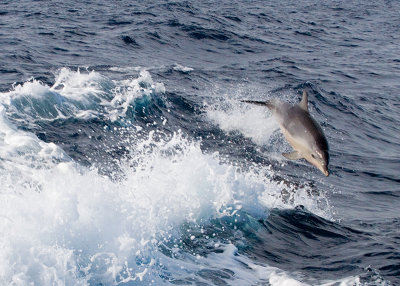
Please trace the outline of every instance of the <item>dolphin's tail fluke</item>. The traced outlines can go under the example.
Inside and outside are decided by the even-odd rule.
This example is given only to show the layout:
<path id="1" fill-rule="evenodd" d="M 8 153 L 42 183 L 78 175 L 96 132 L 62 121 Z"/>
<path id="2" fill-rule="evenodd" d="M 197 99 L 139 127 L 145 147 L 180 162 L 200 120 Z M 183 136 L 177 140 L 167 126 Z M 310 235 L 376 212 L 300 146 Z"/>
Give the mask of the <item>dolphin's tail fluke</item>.
<path id="1" fill-rule="evenodd" d="M 253 104 L 262 106 L 266 106 L 270 109 L 274 106 L 272 102 L 273 101 L 261 101 L 245 100 L 241 100 L 241 102 Z"/>

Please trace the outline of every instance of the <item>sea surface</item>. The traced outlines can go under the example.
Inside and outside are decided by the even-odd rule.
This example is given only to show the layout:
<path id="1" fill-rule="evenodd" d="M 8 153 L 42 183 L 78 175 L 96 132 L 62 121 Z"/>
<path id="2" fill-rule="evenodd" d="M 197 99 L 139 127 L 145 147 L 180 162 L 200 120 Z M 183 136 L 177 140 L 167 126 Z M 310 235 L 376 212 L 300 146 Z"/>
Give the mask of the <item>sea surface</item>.
<path id="1" fill-rule="evenodd" d="M 269 0 L 241 1 L 162 1 L 0 0 L 0 285 L 400 285 L 400 2 L 388 0 L 366 1 Z M 244 99 L 263 100 L 274 98 L 297 104 L 304 89 L 308 91 L 310 113 L 322 127 L 330 145 L 330 176 L 326 177 L 304 160 L 289 161 L 280 154 L 291 150 L 270 112 L 265 108 L 239 102 Z"/>

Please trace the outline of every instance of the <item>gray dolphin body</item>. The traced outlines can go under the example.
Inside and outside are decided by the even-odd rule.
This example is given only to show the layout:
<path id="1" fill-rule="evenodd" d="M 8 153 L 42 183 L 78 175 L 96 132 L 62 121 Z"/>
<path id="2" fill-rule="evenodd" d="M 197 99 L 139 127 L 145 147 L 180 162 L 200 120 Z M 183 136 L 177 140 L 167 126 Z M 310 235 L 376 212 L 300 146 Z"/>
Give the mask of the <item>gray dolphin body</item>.
<path id="1" fill-rule="evenodd" d="M 329 150 L 328 143 L 321 127 L 311 116 L 308 110 L 308 96 L 306 91 L 303 91 L 303 96 L 301 102 L 295 106 L 288 103 L 277 100 L 276 99 L 264 102 L 260 101 L 254 101 L 244 100 L 243 102 L 259 105 L 266 106 L 270 109 L 280 125 L 280 128 L 286 139 L 294 149 L 294 151 L 289 153 L 283 153 L 282 155 L 291 160 L 295 160 L 303 158 L 316 167 L 326 176 L 329 176 L 328 166 L 329 162 Z"/>

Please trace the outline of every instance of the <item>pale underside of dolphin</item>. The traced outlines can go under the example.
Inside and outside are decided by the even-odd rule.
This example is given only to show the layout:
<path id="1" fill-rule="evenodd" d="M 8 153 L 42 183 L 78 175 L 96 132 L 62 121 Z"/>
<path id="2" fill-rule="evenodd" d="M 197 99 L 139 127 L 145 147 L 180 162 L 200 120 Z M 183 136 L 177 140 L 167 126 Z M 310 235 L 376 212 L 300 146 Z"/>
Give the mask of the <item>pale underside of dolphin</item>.
<path id="1" fill-rule="evenodd" d="M 289 144 L 293 147 L 294 152 L 284 153 L 282 155 L 291 160 L 295 160 L 303 158 L 316 167 L 325 175 L 329 175 L 328 167 L 329 161 L 329 150 L 328 143 L 321 127 L 311 116 L 308 110 L 308 96 L 306 91 L 303 91 L 303 96 L 301 102 L 298 104 L 294 105 L 274 99 L 267 101 L 259 101 L 243 100 L 243 102 L 269 107 L 278 122 L 281 130 Z"/>

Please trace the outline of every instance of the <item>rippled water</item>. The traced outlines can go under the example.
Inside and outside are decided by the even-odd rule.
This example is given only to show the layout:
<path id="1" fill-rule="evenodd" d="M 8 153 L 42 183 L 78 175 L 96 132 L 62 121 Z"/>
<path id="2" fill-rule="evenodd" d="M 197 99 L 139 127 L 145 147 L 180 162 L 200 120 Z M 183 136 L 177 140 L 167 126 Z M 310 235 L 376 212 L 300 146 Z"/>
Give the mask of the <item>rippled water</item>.
<path id="1" fill-rule="evenodd" d="M 0 2 L 0 284 L 9 285 L 162 285 L 395 285 L 400 283 L 400 218 L 398 208 L 400 201 L 400 103 L 398 95 L 400 88 L 400 6 L 398 1 L 337 1 L 326 3 L 319 1 L 204 1 L 200 3 L 187 1 L 136 3 L 132 1 L 9 1 Z M 330 146 L 330 177 L 325 177 L 304 161 L 287 161 L 280 153 L 290 150 L 270 113 L 263 108 L 240 103 L 242 99 L 262 100 L 276 98 L 294 103 L 298 102 L 303 89 L 308 90 L 310 112 L 323 128 Z"/>

